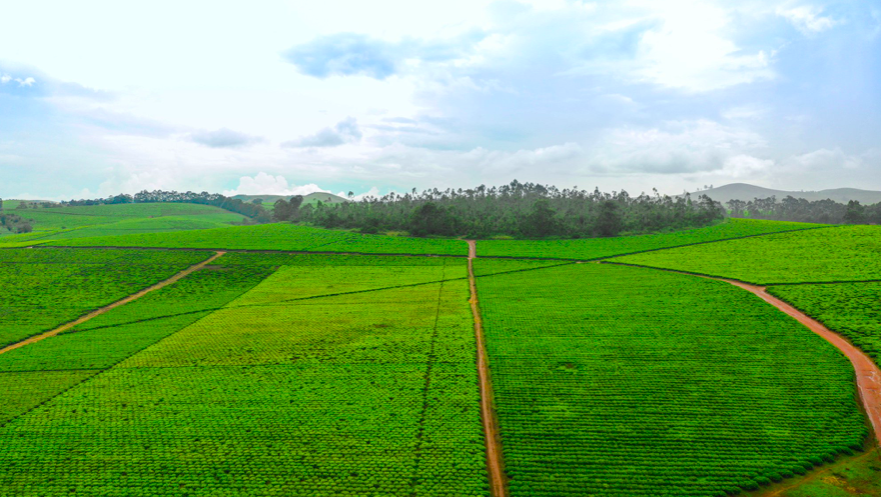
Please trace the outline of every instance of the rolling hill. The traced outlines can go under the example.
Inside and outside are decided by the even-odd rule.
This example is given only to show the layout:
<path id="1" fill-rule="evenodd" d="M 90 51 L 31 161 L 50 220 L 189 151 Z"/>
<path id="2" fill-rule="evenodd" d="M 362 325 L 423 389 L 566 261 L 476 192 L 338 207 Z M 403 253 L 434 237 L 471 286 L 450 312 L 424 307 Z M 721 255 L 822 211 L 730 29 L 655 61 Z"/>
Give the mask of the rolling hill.
<path id="1" fill-rule="evenodd" d="M 830 199 L 840 203 L 846 203 L 851 200 L 856 200 L 863 204 L 872 204 L 881 202 L 881 191 L 874 191 L 849 188 L 828 189 L 817 191 L 788 191 L 771 189 L 743 183 L 733 183 L 719 187 L 691 193 L 692 197 L 705 194 L 714 200 L 724 203 L 734 199 L 748 201 L 757 198 L 761 199 L 774 196 L 779 200 L 791 195 L 796 198 L 803 198 L 810 201 Z"/>
<path id="2" fill-rule="evenodd" d="M 329 193 L 321 192 L 315 192 L 304 196 L 304 200 L 303 205 L 314 204 L 320 201 L 326 204 L 335 204 L 347 202 L 348 200 L 340 196 Z M 230 198 L 242 200 L 244 202 L 249 202 L 255 199 L 262 199 L 264 208 L 272 208 L 273 203 L 280 199 L 289 200 L 293 195 L 270 195 L 236 195 Z"/>

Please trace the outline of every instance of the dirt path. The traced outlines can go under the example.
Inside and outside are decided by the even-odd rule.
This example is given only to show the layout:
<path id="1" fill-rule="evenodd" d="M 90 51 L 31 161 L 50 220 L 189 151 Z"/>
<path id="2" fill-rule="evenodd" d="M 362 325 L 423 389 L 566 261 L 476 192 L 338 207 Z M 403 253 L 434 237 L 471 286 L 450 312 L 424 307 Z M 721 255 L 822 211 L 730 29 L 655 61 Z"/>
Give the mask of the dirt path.
<path id="1" fill-rule="evenodd" d="M 119 300 L 108 305 L 95 310 L 73 321 L 69 322 L 49 331 L 39 334 L 0 349 L 0 354 L 22 347 L 59 334 L 78 325 L 88 321 L 112 309 L 128 303 L 137 299 L 155 290 L 157 290 L 176 282 L 186 276 L 212 262 L 224 254 L 223 250 L 218 252 L 209 258 L 178 273 L 169 278 Z"/>
<path id="2" fill-rule="evenodd" d="M 764 287 L 749 284 L 738 281 L 721 279 L 737 286 L 746 289 L 795 319 L 822 337 L 843 352 L 850 360 L 855 370 L 858 389 L 864 407 L 874 430 L 876 441 L 881 444 L 881 401 L 881 370 L 867 355 L 841 336 L 833 332 L 817 321 L 780 299 L 768 293 Z"/>
<path id="3" fill-rule="evenodd" d="M 470 303 L 474 321 L 477 350 L 477 362 L 480 392 L 481 416 L 485 434 L 486 456 L 492 497 L 505 497 L 507 493 L 504 477 L 500 435 L 493 405 L 493 396 L 486 355 L 482 322 L 476 288 L 476 284 L 472 261 L 476 258 L 476 242 L 472 240 L 467 240 L 469 248 L 468 263 L 468 270 L 470 293 Z"/>
<path id="4" fill-rule="evenodd" d="M 650 269 L 689 275 L 726 282 L 749 291 L 788 315 L 792 317 L 829 342 L 849 358 L 854 368 L 859 395 L 874 432 L 876 444 L 881 445 L 881 369 L 863 352 L 843 337 L 830 330 L 825 326 L 784 301 L 768 293 L 766 287 L 751 284 L 736 280 L 691 273 L 669 269 L 648 267 L 607 261 L 603 261 L 604 264 L 620 265 Z"/>

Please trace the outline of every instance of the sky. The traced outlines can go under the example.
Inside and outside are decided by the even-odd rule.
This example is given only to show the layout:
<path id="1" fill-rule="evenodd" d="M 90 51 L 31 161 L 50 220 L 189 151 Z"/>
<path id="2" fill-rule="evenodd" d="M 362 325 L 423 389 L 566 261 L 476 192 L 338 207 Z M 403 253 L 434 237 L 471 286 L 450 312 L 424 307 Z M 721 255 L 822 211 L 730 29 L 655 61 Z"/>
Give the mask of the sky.
<path id="1" fill-rule="evenodd" d="M 847 187 L 881 190 L 881 0 L 822 1 L 520 1 L 446 0 L 442 2 L 391 1 L 180 1 L 120 2 L 6 1 L 0 17 L 0 198 L 90 198 L 155 189 L 251 194 L 305 194 L 316 190 L 364 195 L 416 189 L 500 185 L 514 180 L 609 191 L 678 193 L 740 181 L 789 191 Z"/>

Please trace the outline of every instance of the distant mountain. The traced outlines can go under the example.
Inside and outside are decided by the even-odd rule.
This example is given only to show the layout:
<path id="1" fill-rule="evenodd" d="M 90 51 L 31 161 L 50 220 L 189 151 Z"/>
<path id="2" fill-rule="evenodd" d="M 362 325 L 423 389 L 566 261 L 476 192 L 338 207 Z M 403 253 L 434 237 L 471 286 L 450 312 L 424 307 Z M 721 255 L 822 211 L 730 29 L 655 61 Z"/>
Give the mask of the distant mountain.
<path id="1" fill-rule="evenodd" d="M 850 188 L 829 189 L 818 191 L 787 191 L 770 189 L 743 183 L 734 183 L 719 187 L 691 193 L 691 196 L 695 198 L 699 195 L 705 195 L 724 204 L 733 199 L 748 201 L 757 198 L 761 199 L 773 196 L 779 201 L 788 196 L 805 199 L 811 201 L 830 199 L 840 203 L 846 203 L 851 200 L 856 200 L 865 205 L 881 202 L 881 191 L 873 191 Z"/>
<path id="2" fill-rule="evenodd" d="M 310 204 L 314 204 L 320 201 L 326 204 L 334 204 L 348 202 L 345 198 L 333 194 L 320 192 L 315 192 L 304 196 L 303 205 Z M 244 202 L 249 202 L 255 199 L 261 199 L 264 206 L 269 207 L 275 202 L 280 199 L 289 200 L 293 195 L 236 195 L 231 198 L 242 200 Z"/>

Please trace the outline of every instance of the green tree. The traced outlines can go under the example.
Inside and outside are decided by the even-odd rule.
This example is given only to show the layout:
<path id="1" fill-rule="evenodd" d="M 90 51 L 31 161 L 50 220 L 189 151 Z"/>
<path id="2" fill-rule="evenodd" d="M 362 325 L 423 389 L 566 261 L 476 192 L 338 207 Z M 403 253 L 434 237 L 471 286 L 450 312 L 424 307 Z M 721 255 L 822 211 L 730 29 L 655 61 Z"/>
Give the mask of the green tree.
<path id="1" fill-rule="evenodd" d="M 294 211 L 291 206 L 287 201 L 283 199 L 278 199 L 274 204 L 272 216 L 273 221 L 280 222 L 287 221 L 291 220 Z"/>
<path id="2" fill-rule="evenodd" d="M 847 205 L 847 209 L 844 216 L 844 222 L 848 224 L 858 224 L 864 222 L 865 206 L 862 206 L 859 201 L 854 200 L 850 200 Z"/>
<path id="3" fill-rule="evenodd" d="M 409 225 L 409 229 L 410 233 L 416 236 L 436 235 L 451 236 L 455 234 L 455 229 L 447 209 L 432 202 L 428 202 L 418 207 L 412 212 Z"/>
<path id="4" fill-rule="evenodd" d="M 521 226 L 521 230 L 524 235 L 530 237 L 544 237 L 556 233 L 558 223 L 555 217 L 556 213 L 550 206 L 548 199 L 543 198 L 535 201 L 529 214 L 523 220 Z"/>
<path id="5" fill-rule="evenodd" d="M 600 204 L 600 209 L 596 224 L 596 230 L 599 235 L 605 237 L 616 236 L 623 229 L 623 220 L 617 202 L 610 200 L 606 200 Z"/>

